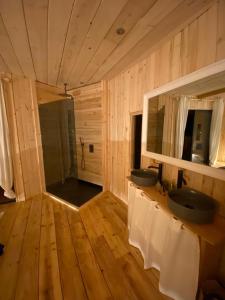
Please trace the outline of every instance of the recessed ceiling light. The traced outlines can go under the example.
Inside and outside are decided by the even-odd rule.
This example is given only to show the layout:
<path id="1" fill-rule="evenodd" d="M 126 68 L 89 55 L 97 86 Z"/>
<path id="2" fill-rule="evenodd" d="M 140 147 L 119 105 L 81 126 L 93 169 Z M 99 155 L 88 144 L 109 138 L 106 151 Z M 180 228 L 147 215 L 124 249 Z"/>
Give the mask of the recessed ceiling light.
<path id="1" fill-rule="evenodd" d="M 118 29 L 117 27 L 116 33 L 119 35 L 123 35 L 125 33 L 125 29 L 121 27 L 119 27 Z"/>

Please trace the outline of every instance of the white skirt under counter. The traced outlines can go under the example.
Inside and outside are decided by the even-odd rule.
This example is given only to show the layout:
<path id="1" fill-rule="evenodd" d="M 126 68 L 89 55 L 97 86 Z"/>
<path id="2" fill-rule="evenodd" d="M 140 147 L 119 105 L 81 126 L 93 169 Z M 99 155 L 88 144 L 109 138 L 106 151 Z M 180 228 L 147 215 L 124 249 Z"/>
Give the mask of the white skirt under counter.
<path id="1" fill-rule="evenodd" d="M 181 222 L 172 218 L 164 242 L 164 246 L 163 253 L 160 266 L 160 273 L 159 288 L 161 292 L 169 296 L 174 299 L 179 300 L 195 300 L 198 287 L 199 268 L 200 256 L 200 251 L 199 240 L 198 236 L 190 231 L 189 229 L 185 228 Z"/>
<path id="2" fill-rule="evenodd" d="M 165 294 L 177 300 L 194 300 L 197 292 L 198 284 L 199 265 L 200 255 L 199 241 L 198 236 L 186 228 L 183 227 L 181 222 L 172 218 L 174 217 L 158 206 L 156 201 L 153 201 L 143 193 L 143 191 L 135 187 L 132 183 L 128 182 L 129 197 L 131 194 L 132 196 L 128 201 L 128 210 L 130 211 L 128 219 L 129 229 L 129 240 L 130 244 L 136 247 L 141 251 L 144 261 L 144 268 L 154 267 L 160 271 L 159 289 Z"/>
<path id="3" fill-rule="evenodd" d="M 146 265 L 146 253 L 148 252 L 149 244 L 149 232 L 151 225 L 151 223 L 154 218 L 153 214 L 155 213 L 154 207 L 157 203 L 145 198 L 142 191 L 140 189 L 136 189 L 135 196 L 132 202 L 133 203 L 129 202 L 128 207 L 129 212 L 129 205 L 132 205 L 132 214 L 130 215 L 129 236 L 129 243 L 134 246 L 138 248 L 141 252 L 144 259 L 144 265 Z"/>

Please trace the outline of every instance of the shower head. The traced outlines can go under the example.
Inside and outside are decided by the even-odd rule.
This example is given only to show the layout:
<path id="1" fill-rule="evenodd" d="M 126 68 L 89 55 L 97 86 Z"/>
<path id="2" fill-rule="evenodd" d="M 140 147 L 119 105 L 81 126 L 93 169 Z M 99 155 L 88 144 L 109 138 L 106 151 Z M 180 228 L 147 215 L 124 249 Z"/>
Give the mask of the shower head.
<path id="1" fill-rule="evenodd" d="M 67 93 L 67 83 L 64 83 L 64 93 L 60 93 L 59 95 L 66 98 L 66 99 L 73 100 L 73 96 Z"/>

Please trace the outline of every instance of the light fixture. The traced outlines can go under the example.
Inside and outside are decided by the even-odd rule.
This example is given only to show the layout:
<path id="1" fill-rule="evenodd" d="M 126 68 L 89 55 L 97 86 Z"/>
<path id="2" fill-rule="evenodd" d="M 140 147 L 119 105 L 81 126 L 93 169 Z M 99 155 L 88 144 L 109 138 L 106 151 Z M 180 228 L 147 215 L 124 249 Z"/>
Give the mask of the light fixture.
<path id="1" fill-rule="evenodd" d="M 119 35 L 123 35 L 125 33 L 125 29 L 121 27 L 119 27 L 118 29 L 117 27 L 116 33 Z"/>

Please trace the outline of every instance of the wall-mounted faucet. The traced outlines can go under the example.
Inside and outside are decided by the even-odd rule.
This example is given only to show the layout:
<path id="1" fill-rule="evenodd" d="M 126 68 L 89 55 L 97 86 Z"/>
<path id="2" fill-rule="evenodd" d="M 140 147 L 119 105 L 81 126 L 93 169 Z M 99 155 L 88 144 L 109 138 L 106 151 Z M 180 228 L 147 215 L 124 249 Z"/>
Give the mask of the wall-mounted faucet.
<path id="1" fill-rule="evenodd" d="M 187 185 L 187 183 L 183 175 L 183 170 L 181 169 L 179 170 L 178 170 L 177 185 L 177 189 L 182 188 L 182 186 L 183 184 Z"/>
<path id="2" fill-rule="evenodd" d="M 149 169 L 158 169 L 158 180 L 162 186 L 162 178 L 163 164 L 162 163 L 158 163 L 158 166 L 152 165 L 148 166 Z"/>

